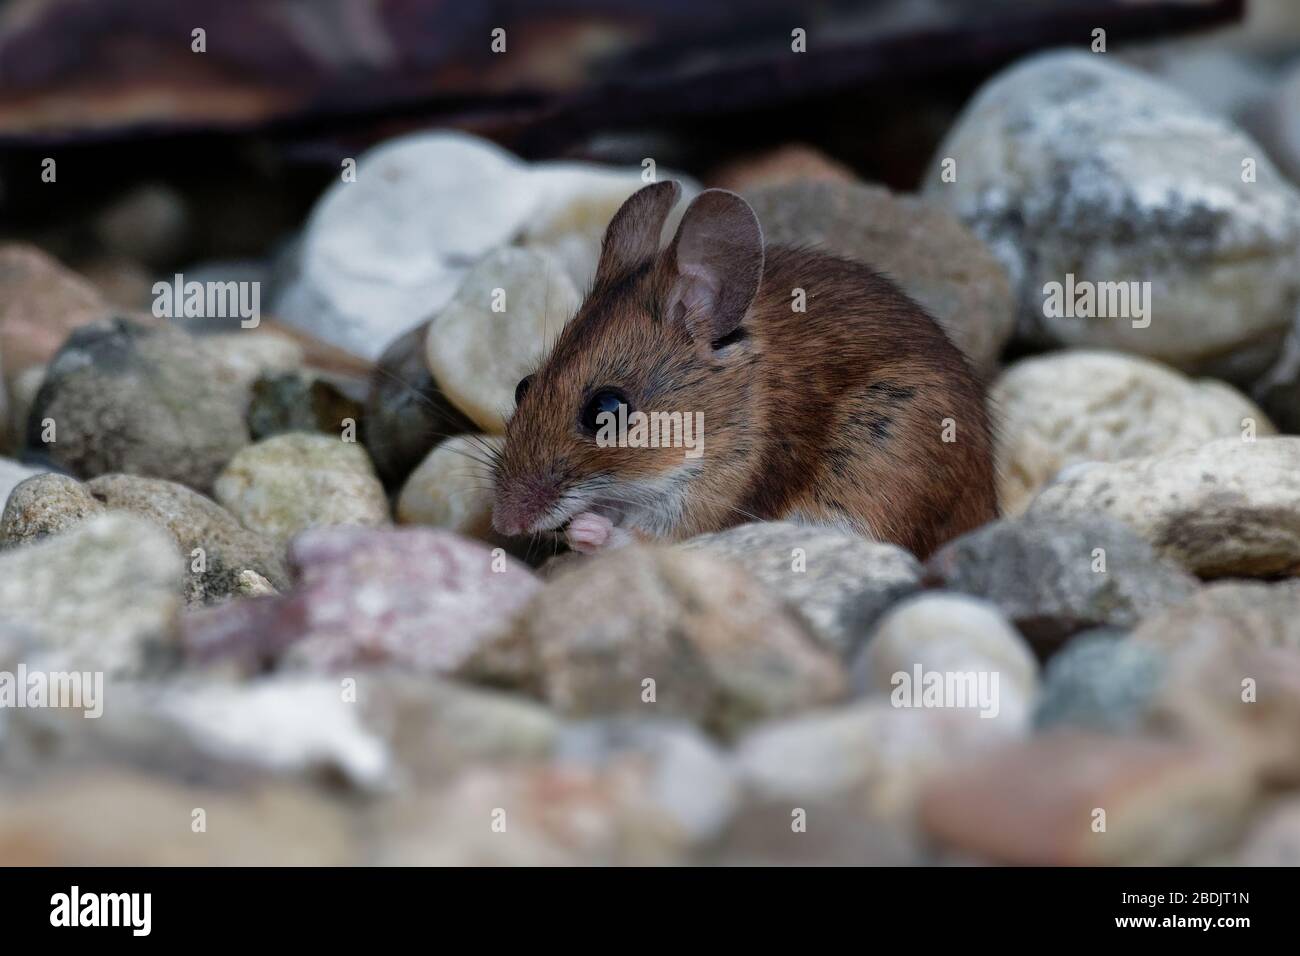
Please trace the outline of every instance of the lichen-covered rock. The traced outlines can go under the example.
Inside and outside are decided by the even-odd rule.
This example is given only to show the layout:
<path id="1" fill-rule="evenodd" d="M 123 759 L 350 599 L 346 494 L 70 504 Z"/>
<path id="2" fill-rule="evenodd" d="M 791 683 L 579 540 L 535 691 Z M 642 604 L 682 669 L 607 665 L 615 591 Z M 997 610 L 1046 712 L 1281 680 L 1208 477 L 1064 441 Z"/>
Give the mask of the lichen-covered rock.
<path id="1" fill-rule="evenodd" d="M 763 225 L 765 242 L 777 245 L 814 246 L 867 263 L 888 275 L 933 316 L 981 374 L 991 373 L 1014 324 L 1014 299 L 1004 269 L 987 247 L 952 215 L 934 203 L 856 183 L 802 181 L 754 190 L 746 195 Z"/>
<path id="2" fill-rule="evenodd" d="M 27 447 L 42 450 L 52 461 L 83 479 L 114 472 L 160 477 L 207 492 L 219 471 L 249 439 L 244 417 L 247 394 L 234 375 L 200 341 L 172 327 L 146 325 L 122 318 L 79 327 L 54 357 L 28 416 Z"/>
<path id="3" fill-rule="evenodd" d="M 735 562 L 783 600 L 808 626 L 812 634 L 831 650 L 849 657 L 867 635 L 873 623 L 892 603 L 920 588 L 921 568 L 916 559 L 902 548 L 829 528 L 782 522 L 756 522 L 693 538 L 679 546 L 684 550 L 703 551 Z"/>
<path id="4" fill-rule="evenodd" d="M 1221 439 L 1184 452 L 1084 466 L 1074 469 L 1040 492 L 1026 513 L 1034 518 L 1065 517 L 1087 522 L 1104 513 L 1134 528 L 1160 553 L 1202 577 L 1257 576 L 1292 573 L 1300 566 L 1300 437 L 1278 436 L 1255 440 Z"/>
<path id="5" fill-rule="evenodd" d="M 1007 369 L 990 390 L 990 407 L 994 410 L 1000 510 L 1006 515 L 1021 514 L 1035 493 L 1064 467 L 1088 461 L 1113 461 L 1192 448 L 1216 438 L 1240 437 L 1249 430 L 1261 436 L 1275 432 L 1269 418 L 1253 403 L 1230 386 L 1214 380 L 1192 380 L 1157 363 L 1124 354 L 1084 350 L 1074 350 L 1023 359 Z"/>
<path id="6" fill-rule="evenodd" d="M 733 565 L 705 554 L 632 545 L 553 578 L 522 611 L 514 630 L 482 646 L 460 670 L 461 676 L 529 688 L 566 715 L 633 714 L 684 717 L 727 735 L 754 721 L 831 703 L 845 695 L 846 677 L 835 655 L 821 648 L 763 586 Z"/>
<path id="7" fill-rule="evenodd" d="M 390 522 L 387 498 L 364 449 L 359 444 L 324 435 L 294 432 L 278 435 L 246 447 L 231 460 L 214 485 L 214 497 L 246 527 L 281 543 L 305 529 L 338 525 L 382 526 Z"/>
<path id="8" fill-rule="evenodd" d="M 939 148 L 923 192 L 968 223 L 1006 266 L 1018 303 L 1021 334 L 1034 342 L 1119 349 L 1191 370 L 1259 345 L 1256 365 L 1267 360 L 1294 314 L 1300 290 L 1294 252 L 1300 237 L 1300 195 L 1276 170 L 1261 147 L 1224 120 L 1147 75 L 1101 56 L 1079 51 L 1052 51 L 1018 62 L 985 84 Z M 1071 310 L 1044 310 L 1048 283 L 1066 284 L 1068 274 L 1077 282 L 1150 282 L 1145 310 L 1129 305 L 1122 315 L 1077 318 Z M 944 177 L 945 161 L 955 160 L 955 177 Z M 1243 174 L 1246 159 L 1254 160 L 1253 178 Z"/>

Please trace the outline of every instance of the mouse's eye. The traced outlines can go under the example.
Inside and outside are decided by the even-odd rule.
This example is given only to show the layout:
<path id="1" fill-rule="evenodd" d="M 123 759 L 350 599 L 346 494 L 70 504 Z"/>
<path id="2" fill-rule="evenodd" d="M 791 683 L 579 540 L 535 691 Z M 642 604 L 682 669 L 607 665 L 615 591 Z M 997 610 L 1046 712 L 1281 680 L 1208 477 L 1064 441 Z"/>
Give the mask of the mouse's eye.
<path id="1" fill-rule="evenodd" d="M 528 391 L 531 385 L 533 376 L 529 374 L 519 381 L 515 390 L 515 398 L 516 406 L 518 406 Z"/>
<path id="2" fill-rule="evenodd" d="M 583 408 L 580 417 L 580 423 L 585 430 L 592 433 L 597 432 L 604 420 L 599 417 L 604 414 L 609 414 L 617 416 L 619 405 L 629 406 L 627 411 L 631 411 L 630 403 L 626 395 L 618 389 L 610 388 L 602 388 L 592 395 Z"/>

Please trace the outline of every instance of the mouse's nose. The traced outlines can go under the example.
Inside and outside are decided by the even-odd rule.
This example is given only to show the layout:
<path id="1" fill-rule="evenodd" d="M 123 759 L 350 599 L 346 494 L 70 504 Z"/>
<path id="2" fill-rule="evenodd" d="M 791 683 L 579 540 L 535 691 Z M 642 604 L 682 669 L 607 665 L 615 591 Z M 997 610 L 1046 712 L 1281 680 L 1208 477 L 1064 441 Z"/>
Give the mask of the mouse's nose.
<path id="1" fill-rule="evenodd" d="M 501 534 L 511 536 L 525 534 L 554 504 L 556 498 L 555 489 L 537 481 L 520 480 L 507 488 L 499 489 L 495 497 L 492 512 L 492 526 Z"/>
<path id="2" fill-rule="evenodd" d="M 492 509 L 492 526 L 498 533 L 508 536 L 514 536 L 522 534 L 525 530 L 525 526 L 514 510 L 503 507 L 498 503 Z"/>

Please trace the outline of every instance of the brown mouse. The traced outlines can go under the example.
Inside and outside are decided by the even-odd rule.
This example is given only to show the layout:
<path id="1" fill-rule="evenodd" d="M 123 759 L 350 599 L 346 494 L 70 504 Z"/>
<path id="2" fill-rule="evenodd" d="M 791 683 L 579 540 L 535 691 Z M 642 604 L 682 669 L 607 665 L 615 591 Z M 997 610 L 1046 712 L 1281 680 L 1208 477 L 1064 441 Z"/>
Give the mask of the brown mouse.
<path id="1" fill-rule="evenodd" d="M 677 182 L 649 184 L 627 200 L 607 226 L 593 287 L 538 369 L 520 382 L 503 449 L 494 466 L 493 524 L 507 536 L 563 530 L 571 548 L 589 552 L 637 538 L 678 540 L 753 520 L 785 520 L 835 526 L 904 547 L 923 558 L 942 542 L 996 517 L 992 445 L 983 387 L 963 356 L 926 312 L 886 278 L 860 263 L 802 248 L 764 247 L 761 226 L 749 205 L 734 192 L 706 189 L 689 205 L 670 244 L 660 251 L 662 226 L 681 195 Z M 643 447 L 645 435 L 628 428 L 612 444 L 609 425 L 637 417 L 661 419 L 658 447 Z M 673 434 L 668 426 L 671 415 L 703 424 L 702 436 Z"/>

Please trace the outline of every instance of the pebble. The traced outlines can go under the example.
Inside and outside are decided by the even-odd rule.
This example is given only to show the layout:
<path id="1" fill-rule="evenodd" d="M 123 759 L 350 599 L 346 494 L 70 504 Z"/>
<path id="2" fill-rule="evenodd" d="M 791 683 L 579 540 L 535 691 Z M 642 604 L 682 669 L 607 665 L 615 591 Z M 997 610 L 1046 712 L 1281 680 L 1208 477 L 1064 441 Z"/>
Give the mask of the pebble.
<path id="1" fill-rule="evenodd" d="M 90 227 L 96 239 L 106 251 L 155 267 L 165 267 L 183 257 L 194 226 L 184 198 L 174 189 L 162 183 L 146 183 L 135 187 L 117 197 L 93 217 Z"/>
<path id="2" fill-rule="evenodd" d="M 801 807 L 809 811 L 809 831 L 821 827 L 812 808 L 848 805 L 853 829 L 878 828 L 894 822 L 910 824 L 919 788 L 931 777 L 946 770 L 955 761 L 966 759 L 1017 736 L 1022 728 L 1013 728 L 1005 722 L 980 719 L 969 711 L 953 709 L 906 709 L 894 707 L 886 698 L 872 697 L 846 706 L 763 723 L 740 738 L 733 752 L 734 770 L 753 804 L 784 807 L 785 829 L 789 830 L 792 808 Z"/>
<path id="3" fill-rule="evenodd" d="M 1256 781 L 1231 754 L 1190 744 L 1143 737 L 1124 738 L 1060 729 L 1015 742 L 935 777 L 924 786 L 919 805 L 920 821 L 932 838 L 944 845 L 994 863 L 1031 866 L 1174 865 L 1193 863 L 1233 841 L 1256 795 Z"/>
<path id="4" fill-rule="evenodd" d="M 271 437 L 246 447 L 234 456 L 214 484 L 214 497 L 247 528 L 282 544 L 305 529 L 339 525 L 383 526 L 390 522 L 387 498 L 362 445 L 326 435 L 294 432 Z"/>
<path id="5" fill-rule="evenodd" d="M 1138 533 L 1105 516 L 1072 514 L 1066 517 L 1034 514 L 993 522 L 947 543 L 926 564 L 927 581 L 990 601 L 1008 617 L 1040 653 L 1048 655 L 1073 634 L 1094 627 L 1130 628 L 1145 616 L 1179 602 L 1192 594 L 1198 583 L 1176 563 L 1159 555 Z"/>
<path id="6" fill-rule="evenodd" d="M 152 274 L 141 262 L 124 256 L 108 254 L 93 256 L 87 259 L 79 258 L 77 262 L 77 270 L 80 276 L 92 284 L 107 304 L 115 312 L 150 314 L 154 299 Z"/>
<path id="7" fill-rule="evenodd" d="M 785 522 L 755 522 L 691 539 L 680 546 L 683 550 L 704 552 L 735 562 L 786 603 L 824 646 L 847 658 L 864 640 L 875 620 L 893 603 L 920 588 L 921 568 L 916 559 L 902 548 L 831 529 Z"/>
<path id="8" fill-rule="evenodd" d="M 318 432 L 335 437 L 358 434 L 364 418 L 364 408 L 360 399 L 364 388 L 359 382 L 315 372 L 296 370 L 263 375 L 252 383 L 248 419 L 249 430 L 254 441 L 289 432 Z"/>
<path id="9" fill-rule="evenodd" d="M 1274 434 L 1274 425 L 1257 406 L 1226 383 L 1206 379 L 1192 380 L 1153 361 L 1119 353 L 1077 349 L 1024 359 L 1007 368 L 991 389 L 990 404 L 997 416 L 995 431 L 1000 508 L 1007 516 L 1022 513 L 1035 493 L 1065 467 L 1089 461 L 1112 461 L 1194 448 L 1216 438 L 1239 437 L 1249 428 L 1259 435 Z"/>
<path id="10" fill-rule="evenodd" d="M 538 254 L 549 253 L 568 282 L 584 288 L 593 269 L 600 236 L 617 206 L 643 184 L 641 170 L 562 161 L 527 164 L 490 142 L 458 131 L 415 133 L 389 140 L 357 158 L 356 182 L 334 182 L 313 208 L 299 247 L 278 278 L 272 309 L 281 318 L 357 355 L 373 359 L 392 340 L 445 308 L 475 262 L 515 241 Z"/>
<path id="11" fill-rule="evenodd" d="M 580 303 L 579 292 L 561 264 L 544 252 L 507 246 L 488 254 L 470 270 L 453 298 L 433 319 L 428 334 L 426 358 L 434 379 L 447 398 L 481 430 L 494 434 L 503 434 L 506 418 L 513 412 L 515 389 L 521 378 L 533 371 Z"/>
<path id="12" fill-rule="evenodd" d="M 17 375 L 30 366 L 47 364 L 74 329 L 108 317 L 108 306 L 93 285 L 35 247 L 20 243 L 2 243 L 0 247 L 0 354 L 3 358 L 2 377 L 12 382 Z"/>
<path id="13" fill-rule="evenodd" d="M 647 184 L 639 169 L 621 169 L 580 162 L 552 161 L 534 164 L 530 170 L 530 179 L 539 197 L 537 207 L 521 231 L 520 240 L 525 248 L 546 253 L 555 261 L 562 263 L 577 292 L 589 289 L 594 279 L 605 228 L 626 199 Z M 665 223 L 664 232 L 671 237 L 686 206 L 699 190 L 694 183 L 679 174 L 659 170 L 656 179 L 676 179 L 682 186 L 682 199 Z"/>
<path id="14" fill-rule="evenodd" d="M 1064 725 L 1104 733 L 1133 732 L 1141 727 L 1162 678 L 1166 662 L 1164 653 L 1155 646 L 1126 637 L 1122 632 L 1099 629 L 1083 633 L 1071 641 L 1047 663 L 1034 720 L 1039 729 Z"/>
<path id="15" fill-rule="evenodd" d="M 300 369 L 306 359 L 306 351 L 303 345 L 294 339 L 270 329 L 260 327 L 256 330 L 247 330 L 201 335 L 203 345 L 244 389 L 250 390 L 258 380 L 270 376 L 285 375 Z"/>
<path id="16" fill-rule="evenodd" d="M 186 562 L 184 594 L 189 605 L 200 605 L 218 602 L 241 592 L 240 577 L 246 571 L 254 572 L 273 588 L 284 588 L 289 582 L 280 547 L 273 541 L 243 527 L 233 515 L 210 499 L 174 482 L 127 475 L 105 475 L 87 482 L 86 489 L 94 499 L 112 511 L 125 511 L 142 517 L 165 529 L 172 537 Z"/>
<path id="17" fill-rule="evenodd" d="M 854 686 L 869 693 L 888 695 L 892 706 L 905 708 L 931 705 L 926 689 L 933 674 L 946 682 L 950 676 L 966 678 L 955 691 L 957 698 L 943 691 L 932 706 L 978 713 L 981 719 L 1003 723 L 1012 728 L 1025 728 L 1038 682 L 1038 665 L 1027 643 L 993 604 L 963 595 L 928 592 L 905 600 L 887 612 L 853 665 Z"/>
<path id="18" fill-rule="evenodd" d="M 184 560 L 183 592 L 188 605 L 213 603 L 237 595 L 282 587 L 288 583 L 281 547 L 243 527 L 230 513 L 204 496 L 176 483 L 130 475 L 105 475 L 84 484 L 62 475 L 44 474 L 21 485 L 0 520 L 0 549 L 61 535 L 83 523 L 88 517 L 109 511 L 130 513 L 149 521 L 170 535 Z"/>
<path id="19" fill-rule="evenodd" d="M 1277 351 L 1277 359 L 1269 369 L 1252 387 L 1251 394 L 1270 417 L 1279 431 L 1289 434 L 1300 433 L 1300 311 L 1297 311 L 1297 322 L 1292 325 L 1283 344 Z"/>
<path id="20" fill-rule="evenodd" d="M 1231 858 L 1224 862 L 1232 866 L 1293 867 L 1300 866 L 1300 798 L 1292 797 L 1281 799 L 1255 819 Z"/>
<path id="21" fill-rule="evenodd" d="M 38 469 L 31 468 L 11 459 L 0 457 L 0 511 L 2 511 L 5 504 L 16 487 L 28 479 L 41 473 Z M 3 533 L 0 531 L 0 542 L 3 542 Z"/>
<path id="22" fill-rule="evenodd" d="M 183 642 L 189 659 L 199 662 L 230 660 L 250 672 L 278 658 L 288 667 L 335 673 L 389 663 L 416 674 L 454 673 L 489 638 L 511 626 L 514 617 L 540 587 L 530 569 L 503 554 L 445 531 L 427 528 L 376 529 L 340 527 L 310 531 L 295 539 L 288 552 L 294 580 L 291 588 L 279 596 L 217 607 L 185 617 Z"/>
<path id="23" fill-rule="evenodd" d="M 1293 573 L 1300 565 L 1300 437 L 1278 436 L 1243 442 L 1241 438 L 1220 439 L 1188 451 L 1087 466 L 1063 475 L 1034 499 L 1026 513 L 1035 517 L 1063 517 L 1091 523 L 1106 514 L 1131 526 L 1161 554 L 1203 578 L 1231 576 L 1249 577 Z"/>
<path id="24" fill-rule="evenodd" d="M 469 768 L 447 787 L 375 809 L 380 832 L 378 860 L 385 865 L 659 865 L 687 863 L 691 852 L 706 846 L 719 835 L 738 801 L 736 787 L 724 759 L 699 732 L 675 722 L 615 721 L 577 723 L 561 732 L 551 760 Z"/>
<path id="25" fill-rule="evenodd" d="M 990 375 L 1015 322 L 1014 300 L 1005 270 L 988 248 L 950 213 L 931 201 L 892 193 L 881 187 L 826 181 L 801 181 L 754 190 L 746 194 L 762 225 L 766 242 L 775 245 L 814 245 L 833 253 L 860 260 L 887 274 L 933 316 L 981 374 Z"/>
<path id="26" fill-rule="evenodd" d="M 1018 303 L 1019 335 L 1033 343 L 1108 348 L 1147 356 L 1186 370 L 1226 361 L 1234 352 L 1249 351 L 1265 362 L 1293 317 L 1300 284 L 1293 254 L 1300 236 L 1300 194 L 1278 173 L 1262 148 L 1234 126 L 1142 72 L 1085 51 L 1051 51 L 1020 60 L 982 86 L 936 153 L 923 193 L 968 223 L 1005 265 Z M 1150 282 L 1145 318 L 1131 305 L 1124 317 L 1045 316 L 1045 285 L 1066 282 L 1069 274 L 1078 282 Z M 1255 159 L 1255 181 L 1244 181 L 1242 162 Z M 946 160 L 956 161 L 955 181 L 944 182 Z"/>
<path id="27" fill-rule="evenodd" d="M 607 769 L 631 758 L 643 761 L 651 769 L 646 791 L 657 808 L 672 817 L 691 844 L 704 844 L 719 837 L 740 803 L 740 792 L 729 763 L 717 747 L 695 727 L 681 722 L 626 717 L 578 722 L 567 726 L 556 738 L 553 759 L 560 764 L 569 763 Z"/>
<path id="28" fill-rule="evenodd" d="M 545 709 L 524 699 L 387 668 L 340 676 L 298 673 L 262 674 L 241 682 L 215 671 L 185 674 L 168 681 L 118 681 L 111 688 L 111 703 L 96 720 L 84 721 L 79 711 L 48 708 L 15 710 L 1 764 L 6 774 L 29 774 L 51 766 L 99 761 L 165 773 L 197 783 L 238 787 L 254 780 L 309 782 L 373 797 L 408 787 L 444 783 L 466 766 L 541 758 L 553 752 L 561 723 Z"/>
<path id="29" fill-rule="evenodd" d="M 360 850 L 343 807 L 326 795 L 303 786 L 267 785 L 234 790 L 228 787 L 201 787 L 147 773 L 92 766 L 46 775 L 30 786 L 9 785 L 0 801 L 0 843 L 9 864 L 31 866 L 339 866 L 357 862 Z M 193 831 L 195 809 L 201 809 L 207 830 Z"/>
<path id="30" fill-rule="evenodd" d="M 524 164 L 504 150 L 484 140 L 458 132 L 416 133 L 391 139 L 357 157 L 355 182 L 337 181 L 319 198 L 309 218 L 296 256 L 287 274 L 278 277 L 270 310 L 281 319 L 331 343 L 366 358 L 376 358 L 388 342 L 448 304 L 468 265 L 511 239 L 524 227 L 534 209 L 535 195 Z"/>
<path id="31" fill-rule="evenodd" d="M 709 178 L 712 187 L 741 192 L 772 186 L 781 186 L 796 182 L 816 181 L 821 182 L 853 183 L 857 180 L 852 170 L 815 147 L 802 143 L 789 143 L 778 147 L 736 158 L 715 169 Z"/>
<path id="32" fill-rule="evenodd" d="M 514 629 L 481 647 L 459 672 L 463 677 L 530 689 L 567 717 L 636 714 L 684 718 L 726 737 L 751 722 L 832 703 L 845 695 L 847 678 L 835 656 L 819 647 L 759 582 L 725 561 L 702 554 L 633 545 L 553 578 L 522 612 Z"/>
<path id="33" fill-rule="evenodd" d="M 443 528 L 482 540 L 492 539 L 491 514 L 493 496 L 491 470 L 487 460 L 491 452 L 500 453 L 505 441 L 500 436 L 466 435 L 450 438 L 437 445 L 407 479 L 397 500 L 396 511 L 398 523 L 428 525 Z"/>
<path id="34" fill-rule="evenodd" d="M 103 671 L 108 677 L 141 673 L 164 659 L 173 640 L 180 606 L 182 563 L 173 541 L 165 532 L 145 520 L 122 514 L 95 515 L 59 537 L 0 552 L 0 632 L 31 636 L 42 669 Z"/>
<path id="35" fill-rule="evenodd" d="M 425 360 L 425 347 L 429 323 L 423 323 L 400 336 L 385 349 L 370 377 L 364 412 L 363 440 L 386 487 L 397 489 L 444 437 L 474 431 L 472 423 L 453 407 L 436 387 Z"/>
<path id="36" fill-rule="evenodd" d="M 1195 45 L 1191 43 L 1158 43 L 1125 51 L 1120 54 L 1124 59 L 1177 89 L 1204 109 L 1210 110 L 1252 132 L 1257 130 L 1259 116 L 1276 84 L 1276 77 L 1258 59 L 1239 50 L 1218 48 L 1213 44 Z"/>
<path id="37" fill-rule="evenodd" d="M 274 587 L 268 579 L 252 570 L 241 570 L 235 577 L 233 592 L 238 597 L 254 597 L 278 594 L 278 590 Z"/>
<path id="38" fill-rule="evenodd" d="M 393 783 L 399 787 L 448 782 L 466 768 L 488 764 L 508 764 L 547 759 L 555 752 L 564 727 L 556 715 L 536 702 L 517 695 L 436 678 L 402 669 L 391 668 L 356 673 L 356 706 L 361 709 L 363 722 L 388 743 L 396 773 Z"/>
<path id="39" fill-rule="evenodd" d="M 1227 580 L 1212 583 L 1198 590 L 1186 599 L 1159 612 L 1144 617 L 1133 633 L 1134 641 L 1148 643 L 1159 648 L 1172 649 L 1203 637 L 1216 643 L 1221 641 L 1248 647 L 1275 647 L 1300 653 L 1300 579 L 1272 582 Z"/>
<path id="40" fill-rule="evenodd" d="M 1295 734 L 1300 722 L 1300 657 L 1293 648 L 1257 647 L 1234 642 L 1230 633 L 1198 629 L 1169 651 L 1167 672 L 1151 705 L 1147 723 L 1151 727 L 1235 755 L 1248 773 L 1273 786 L 1286 787 L 1300 786 L 1300 735 Z"/>
<path id="41" fill-rule="evenodd" d="M 8 382 L 0 381 L 0 388 L 7 388 L 9 407 L 7 411 L 8 418 L 7 429 L 8 434 L 4 438 L 6 445 L 15 451 L 19 450 L 24 443 L 30 411 L 45 377 L 46 365 L 32 365 L 18 372 L 16 376 Z M 6 431 L 4 427 L 0 427 L 0 432 Z"/>
<path id="42" fill-rule="evenodd" d="M 105 512 L 105 508 L 89 491 L 83 483 L 65 475 L 44 473 L 22 481 L 10 494 L 0 522 L 0 548 L 7 548 L 61 534 L 82 523 L 87 517 Z"/>
<path id="43" fill-rule="evenodd" d="M 78 327 L 52 360 L 30 413 L 27 446 L 43 451 L 53 463 L 84 479 L 115 471 L 164 478 L 206 492 L 221 469 L 249 440 L 244 418 L 246 391 L 217 358 L 198 340 L 171 327 L 146 325 L 133 320 L 120 318 Z"/>
<path id="44" fill-rule="evenodd" d="M 935 862 L 911 823 L 864 812 L 859 795 L 847 792 L 829 799 L 786 801 L 747 801 L 737 812 L 725 836 L 705 858 L 706 864 L 724 867 L 760 867 L 793 866 L 809 867 L 918 866 Z"/>
<path id="45" fill-rule="evenodd" d="M 1269 144 L 1279 164 L 1295 183 L 1300 184 L 1300 62 L 1295 62 L 1281 79 L 1273 84 L 1273 97 L 1271 105 L 1271 127 L 1273 134 Z"/>

